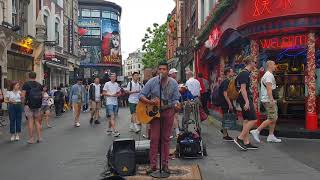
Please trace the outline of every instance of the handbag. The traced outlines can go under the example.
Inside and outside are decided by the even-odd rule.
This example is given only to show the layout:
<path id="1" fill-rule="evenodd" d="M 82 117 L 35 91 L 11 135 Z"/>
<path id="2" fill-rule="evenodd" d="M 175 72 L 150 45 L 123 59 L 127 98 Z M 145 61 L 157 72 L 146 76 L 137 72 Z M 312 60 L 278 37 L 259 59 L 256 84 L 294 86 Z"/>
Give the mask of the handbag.
<path id="1" fill-rule="evenodd" d="M 199 108 L 200 120 L 203 121 L 207 120 L 208 116 L 203 109 L 204 108 Z"/>
<path id="2" fill-rule="evenodd" d="M 222 127 L 228 130 L 236 130 L 237 128 L 236 118 L 236 114 L 232 112 L 228 112 L 224 114 L 222 123 Z"/>

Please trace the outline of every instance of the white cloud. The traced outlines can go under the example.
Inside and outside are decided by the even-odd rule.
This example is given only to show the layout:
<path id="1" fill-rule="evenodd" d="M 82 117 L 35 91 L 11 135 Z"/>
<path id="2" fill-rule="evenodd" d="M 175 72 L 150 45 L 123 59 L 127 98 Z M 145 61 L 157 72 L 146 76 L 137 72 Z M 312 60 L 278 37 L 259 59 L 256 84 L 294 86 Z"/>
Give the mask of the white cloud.
<path id="1" fill-rule="evenodd" d="M 141 41 L 148 27 L 152 26 L 153 23 L 161 24 L 165 22 L 168 14 L 172 11 L 175 5 L 174 0 L 109 0 L 110 2 L 114 2 L 122 7 L 121 27 L 121 31 L 122 51 L 123 59 L 127 58 L 129 53 L 133 52 L 142 46 L 142 42 Z"/>

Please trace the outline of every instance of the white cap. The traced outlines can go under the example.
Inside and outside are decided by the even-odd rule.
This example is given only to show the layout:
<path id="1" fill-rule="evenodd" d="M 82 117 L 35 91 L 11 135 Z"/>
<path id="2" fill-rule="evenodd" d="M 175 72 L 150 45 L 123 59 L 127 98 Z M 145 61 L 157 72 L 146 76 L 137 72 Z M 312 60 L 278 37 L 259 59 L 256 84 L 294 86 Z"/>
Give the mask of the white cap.
<path id="1" fill-rule="evenodd" d="M 172 73 L 177 73 L 178 71 L 174 68 L 173 68 L 169 70 L 169 75 L 174 74 Z"/>

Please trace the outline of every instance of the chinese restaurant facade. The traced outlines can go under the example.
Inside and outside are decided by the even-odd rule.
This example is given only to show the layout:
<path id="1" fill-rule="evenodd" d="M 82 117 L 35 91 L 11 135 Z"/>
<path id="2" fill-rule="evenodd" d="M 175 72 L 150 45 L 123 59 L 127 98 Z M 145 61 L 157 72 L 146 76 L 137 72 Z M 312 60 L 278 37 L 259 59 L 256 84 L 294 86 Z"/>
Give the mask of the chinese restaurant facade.
<path id="1" fill-rule="evenodd" d="M 196 65 L 196 72 L 203 72 L 206 77 L 214 83 L 220 83 L 223 78 L 223 71 L 225 67 L 233 67 L 238 73 L 244 66 L 241 61 L 244 56 L 251 55 L 258 64 L 258 68 L 252 74 L 252 89 L 258 117 L 264 119 L 263 113 L 260 113 L 261 108 L 259 100 L 260 79 L 263 75 L 265 71 L 265 64 L 267 60 L 272 60 L 276 62 L 277 68 L 275 75 L 279 97 L 278 103 L 279 111 L 279 124 L 285 125 L 289 127 L 294 124 L 309 130 L 313 131 L 318 129 L 318 120 L 320 97 L 320 6 L 314 6 L 319 2 L 316 0 L 308 0 L 304 1 L 294 0 L 278 0 L 274 1 L 268 0 L 264 1 L 258 0 L 234 0 L 219 20 L 212 23 L 214 17 L 209 17 L 207 24 L 211 26 L 209 31 L 202 30 L 199 35 L 200 39 L 200 43 L 195 53 Z M 218 3 L 216 10 L 222 8 Z"/>

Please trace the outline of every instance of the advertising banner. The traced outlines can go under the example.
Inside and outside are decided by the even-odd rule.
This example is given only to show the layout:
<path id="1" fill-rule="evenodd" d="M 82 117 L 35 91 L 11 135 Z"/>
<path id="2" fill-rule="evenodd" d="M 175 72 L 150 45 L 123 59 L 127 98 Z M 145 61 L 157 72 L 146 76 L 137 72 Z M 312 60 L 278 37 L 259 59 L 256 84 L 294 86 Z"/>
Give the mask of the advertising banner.
<path id="1" fill-rule="evenodd" d="M 102 63 L 121 66 L 122 59 L 121 52 L 121 42 L 120 33 L 119 22 L 109 19 L 106 19 L 102 20 L 102 28 L 101 26 L 102 34 L 102 42 L 101 51 L 102 59 Z"/>

